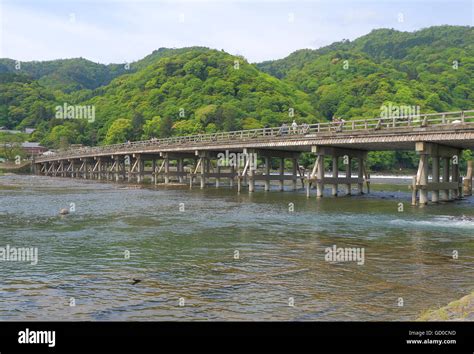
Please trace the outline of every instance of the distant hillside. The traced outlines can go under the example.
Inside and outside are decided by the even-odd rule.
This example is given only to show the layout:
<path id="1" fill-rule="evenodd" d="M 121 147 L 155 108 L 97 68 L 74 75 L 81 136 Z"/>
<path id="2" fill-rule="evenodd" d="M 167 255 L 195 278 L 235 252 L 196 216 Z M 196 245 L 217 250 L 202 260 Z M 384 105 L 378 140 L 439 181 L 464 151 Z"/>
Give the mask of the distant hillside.
<path id="1" fill-rule="evenodd" d="M 385 29 L 376 30 L 353 41 L 342 41 L 317 50 L 299 50 L 283 59 L 252 65 L 244 59 L 221 51 L 200 47 L 174 49 L 160 48 L 144 58 L 129 64 L 97 64 L 83 58 L 21 63 L 21 70 L 15 70 L 15 61 L 11 59 L 0 59 L 0 125 L 11 129 L 33 127 L 38 128 L 31 138 L 52 147 L 74 143 L 93 145 L 164 136 L 279 125 L 283 122 L 313 122 L 329 119 L 334 115 L 346 118 L 379 116 L 382 105 L 391 103 L 395 105 L 418 105 L 423 112 L 471 109 L 474 101 L 474 31 L 472 27 L 438 26 L 411 33 Z M 57 119 L 55 115 L 56 107 L 65 105 L 93 106 L 95 110 L 94 122 L 83 119 Z"/>
<path id="2" fill-rule="evenodd" d="M 127 72 L 123 64 L 115 64 L 105 65 L 92 62 L 82 58 L 66 59 L 40 62 L 36 61 L 19 63 L 19 69 L 17 69 L 16 61 L 9 59 L 0 59 L 0 73 L 9 73 L 24 74 L 29 76 L 43 86 L 55 90 L 61 90 L 66 93 L 82 89 L 94 89 L 100 86 L 108 84 L 114 78 Z"/>
<path id="3" fill-rule="evenodd" d="M 317 50 L 300 50 L 281 60 L 267 61 L 256 65 L 259 69 L 283 80 L 308 93 L 316 113 L 329 119 L 334 115 L 348 118 L 378 116 L 380 112 L 380 105 L 391 103 L 398 105 L 419 105 L 422 112 L 471 109 L 474 101 L 474 27 L 440 26 L 425 29 L 415 32 L 401 32 L 389 29 L 378 29 L 353 41 L 339 42 Z"/>
<path id="4" fill-rule="evenodd" d="M 293 118 L 310 123 L 318 121 L 307 95 L 292 86 L 262 72 L 242 58 L 220 51 L 199 47 L 177 49 L 161 49 L 139 61 L 132 63 L 126 73 L 117 77 L 108 84 L 91 89 L 77 90 L 69 93 L 59 90 L 53 90 L 42 81 L 53 76 L 61 77 L 62 69 L 57 72 L 47 70 L 17 74 L 10 71 L 0 75 L 3 92 L 0 101 L 1 123 L 11 128 L 33 126 L 38 128 L 33 137 L 52 147 L 58 147 L 62 142 L 92 144 L 110 143 L 164 136 L 262 127 L 266 125 L 278 125 Z M 70 105 L 93 106 L 95 110 L 95 121 L 55 119 L 55 107 L 65 102 Z M 33 80 L 33 75 L 40 76 L 38 80 Z"/>

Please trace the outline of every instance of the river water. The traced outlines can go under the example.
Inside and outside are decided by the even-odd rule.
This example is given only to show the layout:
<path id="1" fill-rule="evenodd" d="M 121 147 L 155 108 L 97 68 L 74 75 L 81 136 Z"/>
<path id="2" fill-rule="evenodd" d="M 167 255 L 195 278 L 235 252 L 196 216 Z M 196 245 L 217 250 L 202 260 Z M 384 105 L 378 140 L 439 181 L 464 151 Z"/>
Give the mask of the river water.
<path id="1" fill-rule="evenodd" d="M 474 223 L 461 215 L 474 216 L 474 198 L 416 209 L 410 206 L 409 181 L 384 179 L 373 185 L 371 195 L 343 197 L 306 198 L 305 192 L 258 190 L 251 195 L 228 188 L 148 187 L 47 177 L 6 175 L 0 177 L 0 247 L 38 247 L 38 263 L 7 261 L 0 262 L 0 320 L 317 320 L 413 320 L 425 309 L 439 307 L 474 290 Z M 364 263 L 325 261 L 326 249 L 334 246 L 364 250 Z M 57 213 L 62 208 L 70 208 L 74 202 L 75 211 L 64 217 Z M 141 279 L 133 286 L 133 279 Z"/>

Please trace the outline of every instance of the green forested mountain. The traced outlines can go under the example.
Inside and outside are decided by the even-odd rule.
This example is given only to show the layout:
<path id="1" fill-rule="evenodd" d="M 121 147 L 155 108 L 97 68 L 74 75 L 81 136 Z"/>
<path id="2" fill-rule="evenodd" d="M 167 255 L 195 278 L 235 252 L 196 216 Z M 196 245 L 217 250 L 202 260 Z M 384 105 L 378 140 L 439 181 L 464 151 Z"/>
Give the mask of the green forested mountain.
<path id="1" fill-rule="evenodd" d="M 103 144 L 155 137 L 279 125 L 283 122 L 314 122 L 329 119 L 334 115 L 346 118 L 379 116 L 381 105 L 418 105 L 423 112 L 471 109 L 474 101 L 474 31 L 473 27 L 439 26 L 410 33 L 386 29 L 376 30 L 351 42 L 346 40 L 317 50 L 300 50 L 283 59 L 255 64 L 221 51 L 200 47 L 173 49 L 160 48 L 144 58 L 127 66 L 123 64 L 97 64 L 84 59 L 71 59 L 40 62 L 21 63 L 21 70 L 15 70 L 15 60 L 0 58 L 0 125 L 15 129 L 36 126 L 37 130 L 31 138 L 57 149 L 62 143 Z M 56 106 L 70 105 L 95 107 L 95 122 L 84 119 L 59 119 L 55 117 Z M 404 160 L 404 156 L 384 155 L 387 167 Z M 382 169 L 381 161 L 371 161 Z M 405 158 L 405 165 L 412 163 Z M 294 119 L 289 113 L 294 110 Z"/>
<path id="2" fill-rule="evenodd" d="M 9 73 L 23 74 L 29 76 L 32 80 L 36 80 L 40 85 L 53 90 L 60 90 L 66 93 L 82 89 L 93 89 L 107 84 L 114 78 L 127 72 L 123 64 L 111 64 L 107 65 L 95 63 L 91 61 L 81 58 L 75 59 L 66 59 L 38 62 L 39 61 L 17 63 L 14 59 L 0 59 L 0 74 Z"/>
<path id="3" fill-rule="evenodd" d="M 128 120 L 133 138 L 145 138 L 165 136 L 172 134 L 178 135 L 262 127 L 266 125 L 277 125 L 288 120 L 289 109 L 293 108 L 299 119 L 309 122 L 314 122 L 315 118 L 307 95 L 292 86 L 261 72 L 241 58 L 234 57 L 224 52 L 202 48 L 193 48 L 162 57 L 135 73 L 116 79 L 99 94 L 85 102 L 96 106 L 99 132 L 99 139 L 110 143 L 118 141 L 114 136 L 115 128 L 112 124 L 117 117 Z"/>
<path id="4" fill-rule="evenodd" d="M 7 117 L 1 123 L 10 126 L 25 126 L 25 122 L 38 128 L 34 136 L 48 146 L 58 147 L 62 137 L 73 143 L 98 144 L 183 134 L 262 127 L 266 125 L 278 125 L 289 119 L 290 107 L 294 112 L 295 118 L 309 123 L 317 121 L 307 95 L 290 85 L 262 72 L 242 58 L 232 56 L 224 52 L 205 48 L 195 47 L 175 50 L 161 49 L 140 61 L 131 64 L 130 71 L 118 77 L 105 86 L 101 86 L 93 90 L 86 89 L 67 93 L 58 90 L 50 91 L 38 81 L 32 81 L 11 73 L 9 80 L 4 79 L 4 93 L 0 101 Z M 54 108 L 64 103 L 95 107 L 95 121 L 54 119 Z M 35 120 L 38 114 L 25 106 L 25 96 L 36 97 L 34 100 L 45 112 L 40 121 Z M 49 91 L 50 96 L 42 98 Z M 20 120 L 22 113 L 25 120 Z"/>
<path id="5" fill-rule="evenodd" d="M 300 50 L 283 59 L 256 64 L 258 68 L 294 85 L 309 94 L 316 114 L 328 119 L 334 115 L 346 118 L 379 116 L 381 105 L 392 103 L 396 105 L 419 105 L 421 112 L 429 112 L 468 109 L 472 107 L 474 99 L 474 27 L 441 26 L 429 28 L 415 32 L 403 32 L 387 29 L 376 30 L 352 42 L 348 41 L 339 42 L 317 50 Z"/>

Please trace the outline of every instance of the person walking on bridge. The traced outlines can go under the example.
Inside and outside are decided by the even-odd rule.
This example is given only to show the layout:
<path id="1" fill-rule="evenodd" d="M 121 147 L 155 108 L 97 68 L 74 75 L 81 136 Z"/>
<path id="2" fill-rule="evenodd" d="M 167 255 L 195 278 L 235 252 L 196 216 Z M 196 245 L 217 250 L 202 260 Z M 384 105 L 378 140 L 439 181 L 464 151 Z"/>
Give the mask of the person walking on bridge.
<path id="1" fill-rule="evenodd" d="M 297 134 L 298 125 L 294 119 L 293 122 L 291 126 L 293 133 L 293 134 Z"/>
<path id="2" fill-rule="evenodd" d="M 285 123 L 283 123 L 282 126 L 281 126 L 279 131 L 280 135 L 284 135 L 288 134 L 289 128 L 287 124 Z"/>

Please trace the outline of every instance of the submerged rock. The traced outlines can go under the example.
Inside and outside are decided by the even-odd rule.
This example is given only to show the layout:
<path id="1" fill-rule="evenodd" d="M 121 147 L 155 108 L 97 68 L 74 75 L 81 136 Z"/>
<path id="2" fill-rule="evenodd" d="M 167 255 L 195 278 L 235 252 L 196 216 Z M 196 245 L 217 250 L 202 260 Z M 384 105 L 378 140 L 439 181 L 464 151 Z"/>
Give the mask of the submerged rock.
<path id="1" fill-rule="evenodd" d="M 469 216 L 462 214 L 464 215 L 458 216 L 452 216 L 451 215 L 450 220 L 457 221 L 474 221 L 474 217 Z"/>
<path id="2" fill-rule="evenodd" d="M 65 208 L 61 208 L 63 209 L 60 209 L 59 214 L 61 215 L 65 215 L 69 214 L 69 209 Z"/>

